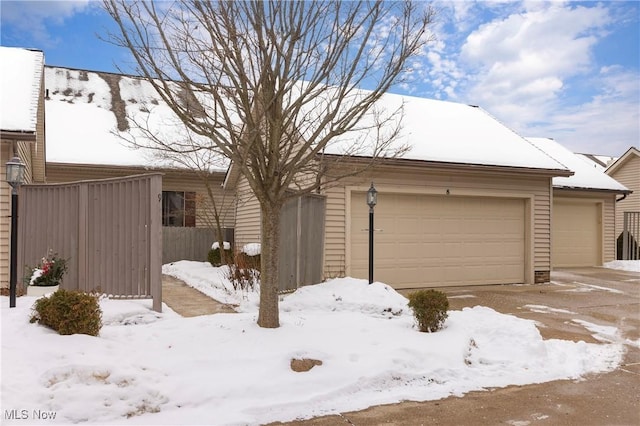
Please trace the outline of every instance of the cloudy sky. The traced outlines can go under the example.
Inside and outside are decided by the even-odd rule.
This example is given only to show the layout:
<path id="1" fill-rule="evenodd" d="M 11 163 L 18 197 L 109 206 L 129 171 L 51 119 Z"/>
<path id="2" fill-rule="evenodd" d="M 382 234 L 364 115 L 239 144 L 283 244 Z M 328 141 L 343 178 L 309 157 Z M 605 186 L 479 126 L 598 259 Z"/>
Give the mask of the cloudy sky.
<path id="1" fill-rule="evenodd" d="M 614 156 L 622 155 L 630 146 L 640 147 L 640 1 L 581 2 L 543 1 L 441 1 L 434 3 L 438 10 L 437 21 L 432 28 L 436 39 L 412 65 L 412 83 L 392 90 L 398 93 L 478 105 L 524 137 L 550 137 L 574 151 Z M 2 45 L 38 48 L 44 50 L 47 65 L 102 71 L 131 70 L 127 52 L 110 45 L 98 37 L 116 29 L 97 1 L 4 1 L 0 2 L 1 28 L 0 41 Z"/>

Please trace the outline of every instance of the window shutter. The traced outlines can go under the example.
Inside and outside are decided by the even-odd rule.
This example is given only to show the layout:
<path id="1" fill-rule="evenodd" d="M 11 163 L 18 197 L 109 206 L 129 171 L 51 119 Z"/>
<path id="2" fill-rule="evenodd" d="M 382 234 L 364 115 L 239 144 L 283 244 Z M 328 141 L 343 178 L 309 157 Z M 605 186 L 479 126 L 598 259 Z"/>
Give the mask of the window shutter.
<path id="1" fill-rule="evenodd" d="M 185 192 L 184 200 L 185 202 L 184 227 L 196 227 L 196 192 Z"/>

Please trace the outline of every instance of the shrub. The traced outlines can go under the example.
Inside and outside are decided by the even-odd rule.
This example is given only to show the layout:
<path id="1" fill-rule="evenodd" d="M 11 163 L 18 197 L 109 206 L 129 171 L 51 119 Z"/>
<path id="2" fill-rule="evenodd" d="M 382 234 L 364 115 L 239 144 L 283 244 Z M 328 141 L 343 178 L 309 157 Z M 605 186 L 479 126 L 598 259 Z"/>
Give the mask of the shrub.
<path id="1" fill-rule="evenodd" d="M 36 322 L 56 330 L 60 335 L 81 334 L 85 334 L 93 336 L 97 336 L 102 326 L 102 313 L 98 302 L 99 296 L 92 294 L 87 294 L 75 291 L 69 291 L 61 289 L 48 296 L 38 299 L 34 305 L 30 323 Z"/>
<path id="2" fill-rule="evenodd" d="M 441 329 L 448 315 L 447 311 L 449 307 L 449 303 L 445 294 L 440 291 L 431 289 L 429 290 L 419 290 L 408 295 L 409 301 L 408 305 L 413 310 L 416 321 L 421 332 L 434 332 Z"/>
<path id="3" fill-rule="evenodd" d="M 214 243 L 212 247 L 208 253 L 208 260 L 211 265 L 215 267 L 222 266 L 222 258 L 219 246 L 217 243 Z M 226 241 L 224 244 L 224 250 L 226 262 L 227 264 L 231 264 L 233 261 L 233 252 L 227 244 L 228 244 Z"/>

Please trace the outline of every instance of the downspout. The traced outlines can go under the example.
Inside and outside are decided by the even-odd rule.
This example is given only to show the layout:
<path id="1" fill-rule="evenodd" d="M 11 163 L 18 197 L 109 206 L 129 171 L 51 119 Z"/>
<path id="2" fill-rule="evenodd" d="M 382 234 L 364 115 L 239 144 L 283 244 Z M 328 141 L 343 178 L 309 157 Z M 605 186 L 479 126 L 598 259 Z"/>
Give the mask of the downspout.
<path id="1" fill-rule="evenodd" d="M 622 201 L 627 198 L 628 194 L 629 193 L 623 193 L 622 197 L 618 199 L 616 199 L 616 203 Z"/>

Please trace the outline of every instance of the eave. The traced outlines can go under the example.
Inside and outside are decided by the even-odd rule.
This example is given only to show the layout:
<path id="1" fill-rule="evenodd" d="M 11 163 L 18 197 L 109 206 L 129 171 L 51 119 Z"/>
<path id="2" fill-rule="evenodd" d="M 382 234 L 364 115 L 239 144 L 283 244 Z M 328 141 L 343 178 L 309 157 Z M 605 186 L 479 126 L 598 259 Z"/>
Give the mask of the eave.
<path id="1" fill-rule="evenodd" d="M 553 189 L 572 191 L 579 192 L 597 192 L 615 194 L 621 194 L 628 195 L 634 192 L 632 190 L 612 189 L 599 188 L 577 187 L 565 186 L 557 185 L 553 185 Z"/>
<path id="2" fill-rule="evenodd" d="M 36 131 L 8 130 L 0 130 L 0 140 L 15 141 L 36 142 Z"/>
<path id="3" fill-rule="evenodd" d="M 553 169 L 524 167 L 495 165 L 475 164 L 471 163 L 451 162 L 397 158 L 387 158 L 373 159 L 370 157 L 351 157 L 344 160 L 344 163 L 354 163 L 358 164 L 367 163 L 372 163 L 372 165 L 383 165 L 400 166 L 416 168 L 423 168 L 427 167 L 453 170 L 480 171 L 518 173 L 523 173 L 556 177 L 569 177 L 574 175 L 573 171 L 566 169 Z M 321 154 L 325 157 L 334 158 L 338 159 L 343 156 L 330 154 Z"/>

